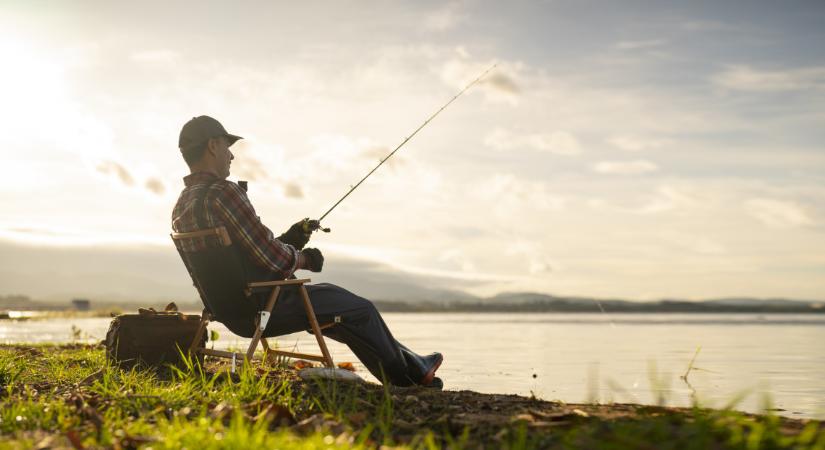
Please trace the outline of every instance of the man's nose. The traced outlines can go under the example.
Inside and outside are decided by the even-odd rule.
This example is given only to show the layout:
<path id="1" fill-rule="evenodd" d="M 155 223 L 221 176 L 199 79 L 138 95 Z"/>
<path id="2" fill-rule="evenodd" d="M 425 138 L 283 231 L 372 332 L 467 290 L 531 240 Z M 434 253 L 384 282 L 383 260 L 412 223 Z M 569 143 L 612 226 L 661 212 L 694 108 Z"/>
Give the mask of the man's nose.
<path id="1" fill-rule="evenodd" d="M 229 150 L 230 159 L 231 160 L 229 161 L 234 160 L 234 154 L 230 151 Z"/>

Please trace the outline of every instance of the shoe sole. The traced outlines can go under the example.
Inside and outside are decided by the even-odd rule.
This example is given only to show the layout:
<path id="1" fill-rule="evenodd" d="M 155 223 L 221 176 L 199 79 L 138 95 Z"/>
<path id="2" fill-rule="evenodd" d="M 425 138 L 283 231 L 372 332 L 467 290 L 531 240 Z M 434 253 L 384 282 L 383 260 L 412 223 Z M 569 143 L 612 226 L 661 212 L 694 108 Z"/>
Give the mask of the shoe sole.
<path id="1" fill-rule="evenodd" d="M 424 386 L 424 387 L 435 390 L 439 390 L 439 391 L 443 390 L 444 385 L 442 380 L 438 377 L 433 377 L 433 378 L 432 382 L 428 385 Z"/>
<path id="2" fill-rule="evenodd" d="M 442 363 L 444 359 L 442 355 L 422 379 L 420 384 L 426 386 L 431 384 L 435 375 L 435 373 Z"/>

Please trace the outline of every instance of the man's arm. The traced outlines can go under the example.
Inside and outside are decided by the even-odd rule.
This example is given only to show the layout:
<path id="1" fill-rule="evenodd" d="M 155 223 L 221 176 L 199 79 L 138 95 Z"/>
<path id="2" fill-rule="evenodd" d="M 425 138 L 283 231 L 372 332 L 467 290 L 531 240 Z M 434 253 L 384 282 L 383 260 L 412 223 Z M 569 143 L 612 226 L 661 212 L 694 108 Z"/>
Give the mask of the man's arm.
<path id="1" fill-rule="evenodd" d="M 290 276 L 295 270 L 308 267 L 306 259 L 299 250 L 276 239 L 271 230 L 261 222 L 247 196 L 237 184 L 228 182 L 216 200 L 216 211 L 227 225 L 231 236 L 234 242 L 238 242 L 252 257 L 259 265 L 280 274 L 285 278 Z"/>

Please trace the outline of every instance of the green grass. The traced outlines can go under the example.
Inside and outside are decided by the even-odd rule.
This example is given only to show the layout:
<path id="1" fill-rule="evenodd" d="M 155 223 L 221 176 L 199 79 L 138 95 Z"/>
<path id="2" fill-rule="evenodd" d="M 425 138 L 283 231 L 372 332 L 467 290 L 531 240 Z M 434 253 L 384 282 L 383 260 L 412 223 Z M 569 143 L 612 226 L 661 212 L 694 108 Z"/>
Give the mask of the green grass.
<path id="1" fill-rule="evenodd" d="M 245 366 L 234 375 L 209 364 L 206 371 L 196 364 L 160 370 L 121 370 L 106 363 L 102 348 L 74 344 L 70 346 L 0 347 L 0 448 L 64 447 L 241 449 L 248 448 L 369 448 L 386 445 L 417 449 L 474 448 L 529 449 L 533 448 L 680 449 L 825 449 L 825 432 L 820 422 L 801 423 L 774 416 L 754 416 L 728 410 L 683 409 L 640 406 L 624 407 L 632 413 L 610 417 L 611 406 L 582 405 L 585 412 L 569 413 L 571 406 L 532 399 L 508 397 L 512 406 L 484 394 L 388 388 L 383 386 L 326 382 L 303 383 L 286 367 L 265 368 Z"/>

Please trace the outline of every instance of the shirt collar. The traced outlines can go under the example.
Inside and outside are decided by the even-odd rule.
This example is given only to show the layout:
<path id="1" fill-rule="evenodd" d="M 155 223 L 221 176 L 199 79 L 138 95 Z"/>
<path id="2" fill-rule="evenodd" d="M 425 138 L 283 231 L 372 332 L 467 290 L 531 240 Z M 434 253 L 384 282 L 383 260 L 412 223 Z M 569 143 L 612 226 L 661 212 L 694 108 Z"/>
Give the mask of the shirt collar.
<path id="1" fill-rule="evenodd" d="M 183 178 L 184 184 L 187 188 L 194 185 L 207 183 L 218 179 L 217 175 L 207 172 L 196 172 L 188 175 Z"/>

